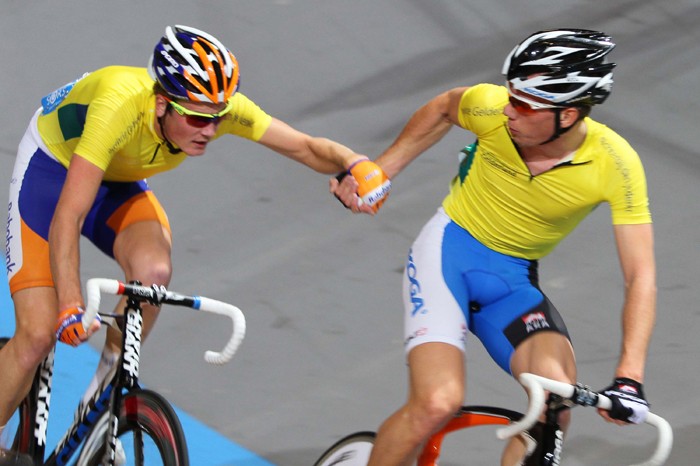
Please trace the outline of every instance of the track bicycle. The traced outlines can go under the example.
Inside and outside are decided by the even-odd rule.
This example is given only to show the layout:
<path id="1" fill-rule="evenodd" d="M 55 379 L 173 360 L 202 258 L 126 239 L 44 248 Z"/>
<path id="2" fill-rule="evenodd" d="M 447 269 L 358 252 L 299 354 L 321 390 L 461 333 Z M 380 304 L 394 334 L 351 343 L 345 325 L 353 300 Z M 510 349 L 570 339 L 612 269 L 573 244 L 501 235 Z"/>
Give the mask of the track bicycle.
<path id="1" fill-rule="evenodd" d="M 528 457 L 524 466 L 555 466 L 561 464 L 561 452 L 563 441 L 563 435 L 556 420 L 560 411 L 577 406 L 585 406 L 606 409 L 611 409 L 611 402 L 609 398 L 580 384 L 573 385 L 556 381 L 525 372 L 518 379 L 526 387 L 529 397 L 529 406 L 525 414 L 503 408 L 488 406 L 463 406 L 444 427 L 430 438 L 423 447 L 417 461 L 417 466 L 437 466 L 444 438 L 447 434 L 462 429 L 479 426 L 500 426 L 496 431 L 497 437 L 503 440 L 520 435 L 528 447 Z M 313 466 L 366 466 L 373 446 L 376 433 L 369 431 L 361 431 L 349 435 L 338 441 L 322 454 Z M 670 454 L 673 442 L 672 429 L 666 420 L 653 413 L 649 413 L 645 422 L 656 428 L 658 437 L 655 451 L 649 459 L 633 466 L 662 466 Z M 536 442 L 526 434 L 537 422 L 540 415 L 544 410 L 545 416 L 540 443 Z M 551 393 L 545 401 L 545 392 Z"/>
<path id="2" fill-rule="evenodd" d="M 11 447 L 12 451 L 30 456 L 36 465 L 62 466 L 71 464 L 82 466 L 109 465 L 149 465 L 188 466 L 189 462 L 186 440 L 179 420 L 169 401 L 154 391 L 139 386 L 139 367 L 142 330 L 142 303 L 157 305 L 167 304 L 220 314 L 230 318 L 233 326 L 231 336 L 221 352 L 206 351 L 203 358 L 210 364 L 224 364 L 231 359 L 245 336 L 245 319 L 241 310 L 230 304 L 200 296 L 188 296 L 169 291 L 161 286 L 142 286 L 138 281 L 127 284 L 111 279 L 93 278 L 86 282 L 87 305 L 82 321 L 84 328 L 88 329 L 98 313 L 102 294 L 122 295 L 127 297 L 124 315 L 100 313 L 101 321 L 122 331 L 121 353 L 118 361 L 87 403 L 80 402 L 75 412 L 74 420 L 49 456 L 45 459 L 47 430 L 55 350 L 52 350 L 37 370 L 31 390 L 18 409 L 18 428 Z M 77 460 L 71 460 L 80 449 Z"/>

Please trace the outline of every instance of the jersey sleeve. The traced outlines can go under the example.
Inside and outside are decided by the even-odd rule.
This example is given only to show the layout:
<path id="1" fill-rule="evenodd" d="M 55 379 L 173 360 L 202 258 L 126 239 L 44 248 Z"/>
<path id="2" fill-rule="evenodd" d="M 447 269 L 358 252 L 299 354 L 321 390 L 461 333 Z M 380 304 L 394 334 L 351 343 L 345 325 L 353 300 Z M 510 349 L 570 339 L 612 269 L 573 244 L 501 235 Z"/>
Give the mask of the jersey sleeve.
<path id="1" fill-rule="evenodd" d="M 488 132 L 502 125 L 505 118 L 503 110 L 508 100 L 508 95 L 505 87 L 486 83 L 481 83 L 468 88 L 462 96 L 458 113 L 458 118 L 460 126 L 478 135 Z"/>
<path id="2" fill-rule="evenodd" d="M 272 118 L 256 104 L 246 96 L 240 93 L 236 93 L 231 98 L 234 102 L 232 109 L 228 115 L 223 119 L 217 131 L 217 136 L 224 134 L 231 134 L 255 141 L 260 139 L 271 124 Z"/>
<path id="3" fill-rule="evenodd" d="M 614 225 L 651 223 L 652 219 L 649 206 L 646 177 L 642 163 L 638 155 L 627 143 L 620 139 L 616 140 L 614 138 L 609 140 L 609 144 L 606 148 L 609 156 L 609 164 L 608 173 L 610 174 L 606 188 L 606 194 L 611 211 L 612 221 Z"/>

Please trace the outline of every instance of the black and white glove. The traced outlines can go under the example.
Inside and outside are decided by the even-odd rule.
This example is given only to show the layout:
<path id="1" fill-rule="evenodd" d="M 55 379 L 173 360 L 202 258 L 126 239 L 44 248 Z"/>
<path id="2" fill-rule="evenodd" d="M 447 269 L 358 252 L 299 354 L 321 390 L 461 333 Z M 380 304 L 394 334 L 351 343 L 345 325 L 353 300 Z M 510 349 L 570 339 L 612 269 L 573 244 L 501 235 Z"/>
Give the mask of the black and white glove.
<path id="1" fill-rule="evenodd" d="M 622 377 L 614 379 L 611 385 L 601 392 L 610 399 L 612 403 L 612 408 L 608 411 L 611 418 L 634 424 L 639 424 L 645 421 L 649 412 L 649 405 L 644 396 L 642 384 L 634 380 L 627 378 Z"/>

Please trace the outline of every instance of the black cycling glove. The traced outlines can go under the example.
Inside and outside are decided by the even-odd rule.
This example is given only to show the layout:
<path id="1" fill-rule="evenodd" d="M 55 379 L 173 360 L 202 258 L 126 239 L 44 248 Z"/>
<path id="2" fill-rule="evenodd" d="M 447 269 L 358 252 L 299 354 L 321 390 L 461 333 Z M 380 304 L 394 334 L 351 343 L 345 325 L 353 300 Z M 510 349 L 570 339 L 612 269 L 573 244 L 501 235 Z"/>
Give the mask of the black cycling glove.
<path id="1" fill-rule="evenodd" d="M 612 407 L 609 412 L 611 418 L 624 421 L 629 423 L 638 424 L 645 421 L 649 410 L 649 405 L 644 396 L 642 384 L 632 379 L 622 377 L 614 379 L 611 385 L 601 392 L 610 399 L 612 403 Z"/>

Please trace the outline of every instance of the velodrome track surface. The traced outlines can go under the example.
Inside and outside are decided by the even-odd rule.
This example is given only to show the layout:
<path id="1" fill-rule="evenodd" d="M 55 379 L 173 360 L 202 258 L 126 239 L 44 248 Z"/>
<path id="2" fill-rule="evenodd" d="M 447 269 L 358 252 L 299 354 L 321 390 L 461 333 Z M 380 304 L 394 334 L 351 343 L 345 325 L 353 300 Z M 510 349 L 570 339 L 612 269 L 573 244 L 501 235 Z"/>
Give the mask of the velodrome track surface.
<path id="1" fill-rule="evenodd" d="M 659 280 L 658 322 L 648 361 L 646 391 L 654 409 L 673 424 L 677 441 L 669 465 L 697 465 L 699 429 L 697 396 L 700 317 L 697 302 L 700 176 L 697 140 L 700 105 L 700 5 L 696 0 L 586 1 L 324 0 L 256 0 L 223 2 L 166 0 L 97 2 L 66 0 L 61 2 L 5 1 L 0 17 L 1 45 L 0 173 L 9 181 L 16 147 L 42 96 L 86 71 L 110 64 L 143 66 L 166 24 L 188 24 L 215 34 L 233 49 L 241 64 L 242 91 L 270 113 L 309 133 L 331 137 L 373 157 L 389 144 L 411 113 L 429 98 L 450 87 L 484 81 L 501 82 L 500 66 L 513 45 L 532 31 L 553 27 L 586 27 L 610 32 L 619 44 L 612 57 L 618 64 L 612 97 L 592 115 L 620 132 L 636 147 L 646 166 L 656 231 Z M 242 139 L 228 138 L 213 143 L 204 159 L 189 160 L 177 170 L 151 179 L 151 185 L 169 214 L 175 232 L 173 288 L 229 301 L 246 311 L 249 333 L 238 356 L 226 367 L 206 367 L 201 354 L 226 336 L 220 320 L 167 308 L 144 350 L 144 383 L 166 395 L 178 407 L 225 438 L 280 466 L 309 466 L 330 443 L 355 430 L 374 430 L 405 398 L 405 370 L 402 348 L 401 270 L 409 244 L 439 204 L 456 169 L 456 152 L 473 138 L 456 129 L 396 179 L 391 198 L 376 218 L 352 216 L 327 194 L 327 179 Z M 619 311 L 623 291 L 606 207 L 601 207 L 541 265 L 542 284 L 566 319 L 576 348 L 582 381 L 601 388 L 609 383 L 619 348 Z M 568 465 L 629 464 L 650 453 L 648 428 L 619 429 L 602 423 L 592 412 L 579 411 L 566 447 Z M 519 388 L 493 364 L 473 337 L 468 344 L 469 404 L 495 404 L 519 410 L 525 400 Z M 446 442 L 452 451 L 441 464 L 494 464 L 500 447 L 490 431 L 470 434 L 477 442 Z M 82 276 L 115 276 L 117 268 L 85 244 Z M 192 464 L 228 464 L 197 456 Z M 195 436 L 190 442 L 204 442 L 207 436 Z M 256 465 L 257 459 L 234 464 Z"/>

